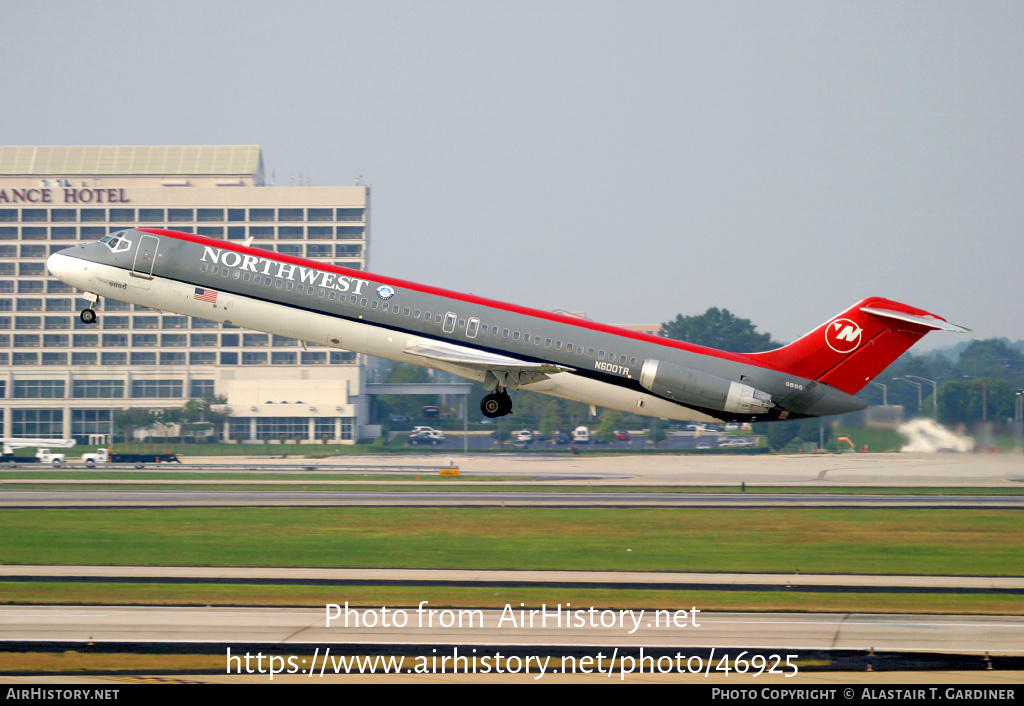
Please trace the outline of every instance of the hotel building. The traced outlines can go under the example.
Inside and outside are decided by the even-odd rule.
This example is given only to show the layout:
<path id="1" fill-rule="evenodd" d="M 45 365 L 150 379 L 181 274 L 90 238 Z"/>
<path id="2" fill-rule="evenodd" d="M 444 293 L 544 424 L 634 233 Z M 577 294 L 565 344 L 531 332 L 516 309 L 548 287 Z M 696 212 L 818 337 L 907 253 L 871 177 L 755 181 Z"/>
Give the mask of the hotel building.
<path id="1" fill-rule="evenodd" d="M 364 357 L 280 337 L 100 298 L 97 324 L 83 324 L 78 313 L 89 304 L 76 291 L 47 274 L 45 264 L 49 253 L 129 227 L 160 227 L 237 241 L 253 237 L 252 246 L 364 270 L 368 258 L 370 188 L 267 185 L 259 146 L 0 146 L 0 411 L 3 437 L 75 438 L 81 443 L 109 443 L 116 412 L 128 407 L 153 409 L 180 408 L 188 399 L 223 394 L 233 414 L 218 436 L 235 440 L 310 440 L 350 443 L 365 435 Z"/>

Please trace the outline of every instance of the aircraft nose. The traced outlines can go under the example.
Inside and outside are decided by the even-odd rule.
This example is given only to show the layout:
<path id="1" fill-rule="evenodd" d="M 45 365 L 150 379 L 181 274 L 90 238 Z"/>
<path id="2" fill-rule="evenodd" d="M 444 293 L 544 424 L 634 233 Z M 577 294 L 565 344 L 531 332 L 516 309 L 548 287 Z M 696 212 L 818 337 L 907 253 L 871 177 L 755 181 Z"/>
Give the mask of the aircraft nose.
<path id="1" fill-rule="evenodd" d="M 75 270 L 80 268 L 75 268 L 76 259 L 63 254 L 65 250 L 51 254 L 46 261 L 46 266 L 47 270 L 51 275 L 70 285 L 69 278 Z"/>
<path id="2" fill-rule="evenodd" d="M 62 279 L 61 274 L 66 268 L 66 256 L 64 256 L 59 253 L 53 253 L 48 258 L 46 262 L 47 271 L 53 276 L 59 279 Z"/>

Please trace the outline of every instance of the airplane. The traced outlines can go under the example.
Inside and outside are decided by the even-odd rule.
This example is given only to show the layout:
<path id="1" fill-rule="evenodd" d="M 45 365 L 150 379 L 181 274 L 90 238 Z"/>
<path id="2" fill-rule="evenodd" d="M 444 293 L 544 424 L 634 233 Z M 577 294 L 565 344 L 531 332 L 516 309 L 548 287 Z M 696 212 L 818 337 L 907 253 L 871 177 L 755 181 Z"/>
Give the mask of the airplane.
<path id="1" fill-rule="evenodd" d="M 512 412 L 511 390 L 531 390 L 586 404 L 672 420 L 704 422 L 756 422 L 845 414 L 867 407 L 855 394 L 930 330 L 969 331 L 928 312 L 879 297 L 864 299 L 787 346 L 761 353 L 728 352 L 576 318 L 251 247 L 251 239 L 239 243 L 157 228 L 139 228 L 119 231 L 51 254 L 46 264 L 51 275 L 84 292 L 90 306 L 79 314 L 84 324 L 96 323 L 95 301 L 103 297 L 448 372 L 484 384 L 481 412 L 492 419 Z"/>

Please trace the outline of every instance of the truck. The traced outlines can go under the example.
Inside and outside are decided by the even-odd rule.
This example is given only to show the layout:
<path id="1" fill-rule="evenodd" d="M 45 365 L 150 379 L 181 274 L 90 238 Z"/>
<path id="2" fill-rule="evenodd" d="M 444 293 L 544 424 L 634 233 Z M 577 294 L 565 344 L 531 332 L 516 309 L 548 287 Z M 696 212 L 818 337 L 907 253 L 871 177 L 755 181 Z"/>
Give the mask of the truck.
<path id="1" fill-rule="evenodd" d="M 171 462 L 182 463 L 177 453 L 112 453 L 107 449 L 101 448 L 95 453 L 87 453 L 82 455 L 82 461 L 87 467 L 92 468 L 98 465 L 113 463 L 135 464 L 136 468 L 142 468 L 145 463 L 164 463 Z"/>
<path id="2" fill-rule="evenodd" d="M 586 443 L 590 443 L 590 430 L 585 426 L 577 426 L 574 430 L 572 435 L 574 444 Z"/>
<path id="3" fill-rule="evenodd" d="M 50 465 L 56 468 L 62 467 L 66 460 L 65 454 L 51 452 L 51 448 L 72 448 L 76 443 L 74 439 L 6 438 L 1 440 L 3 444 L 3 453 L 0 457 L 0 462 L 12 467 L 19 464 L 32 463 L 41 463 Z M 34 457 L 20 457 L 15 455 L 15 450 L 23 448 L 38 448 Z"/>

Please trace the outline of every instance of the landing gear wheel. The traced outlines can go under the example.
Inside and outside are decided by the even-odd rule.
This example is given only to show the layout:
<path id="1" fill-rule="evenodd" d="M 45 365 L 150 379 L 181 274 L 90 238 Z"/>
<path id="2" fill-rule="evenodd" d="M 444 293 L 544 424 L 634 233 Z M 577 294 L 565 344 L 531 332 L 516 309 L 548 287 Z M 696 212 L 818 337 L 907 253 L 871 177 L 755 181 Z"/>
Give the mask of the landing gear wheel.
<path id="1" fill-rule="evenodd" d="M 512 403 L 511 399 L 505 391 L 498 393 L 493 393 L 485 396 L 481 403 L 481 410 L 484 415 L 489 418 L 494 418 L 507 415 L 512 411 Z"/>
<path id="2" fill-rule="evenodd" d="M 494 418 L 502 416 L 500 398 L 497 394 L 489 394 L 484 397 L 480 405 L 482 413 L 489 418 Z"/>
<path id="3" fill-rule="evenodd" d="M 96 319 L 96 312 L 92 308 L 88 309 L 81 310 L 80 317 L 83 323 L 87 324 L 91 324 L 95 323 Z"/>

